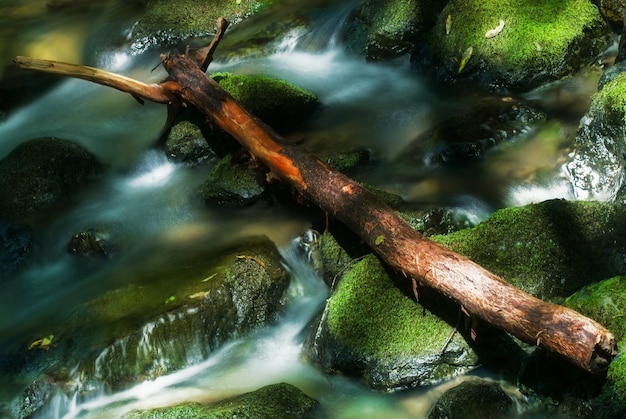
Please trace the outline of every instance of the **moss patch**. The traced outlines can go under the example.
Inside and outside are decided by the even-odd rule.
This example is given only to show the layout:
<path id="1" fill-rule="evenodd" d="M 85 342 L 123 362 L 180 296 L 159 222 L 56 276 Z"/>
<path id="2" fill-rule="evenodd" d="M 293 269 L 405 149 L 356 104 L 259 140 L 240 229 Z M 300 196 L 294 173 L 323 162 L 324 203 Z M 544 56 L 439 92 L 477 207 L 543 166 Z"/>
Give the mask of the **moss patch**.
<path id="1" fill-rule="evenodd" d="M 411 357 L 439 350 L 450 332 L 450 326 L 431 313 L 423 310 L 420 306 L 403 294 L 393 283 L 376 257 L 371 254 L 358 263 L 343 276 L 328 306 L 328 323 L 331 333 L 336 336 L 340 344 L 361 351 L 365 357 L 374 357 L 385 361 L 407 357 Z"/>
<path id="2" fill-rule="evenodd" d="M 433 236 L 434 240 L 470 258 L 514 285 L 542 299 L 558 301 L 570 295 L 583 286 L 623 272 L 626 248 L 626 240 L 621 232 L 626 228 L 626 212 L 619 206 L 596 202 L 570 202 L 559 199 L 517 208 L 510 208 L 498 211 L 478 226 L 443 236 Z"/>
<path id="3" fill-rule="evenodd" d="M 461 56 L 467 48 L 472 47 L 473 53 L 462 73 L 477 73 L 479 78 L 492 78 L 491 72 L 501 82 L 506 80 L 521 85 L 535 85 L 539 82 L 562 77 L 592 62 L 594 58 L 608 43 L 608 31 L 597 9 L 587 0 L 569 0 L 533 1 L 515 0 L 493 1 L 473 0 L 469 1 L 451 0 L 443 10 L 433 30 L 432 46 L 437 56 L 452 74 L 458 73 Z M 504 26 L 499 34 L 491 38 L 486 38 L 486 32 L 497 27 L 502 19 Z M 450 33 L 446 35 L 446 19 L 449 14 L 451 21 Z"/>
<path id="4" fill-rule="evenodd" d="M 259 75 L 239 75 L 228 73 L 214 73 L 210 76 L 219 83 L 221 87 L 227 91 L 246 109 L 279 132 L 286 132 L 295 128 L 319 106 L 319 101 L 314 94 L 282 80 Z"/>
<path id="5" fill-rule="evenodd" d="M 595 94 L 591 106 L 611 110 L 618 113 L 626 124 L 626 73 L 621 73 L 613 80 L 605 85 L 602 90 Z"/>
<path id="6" fill-rule="evenodd" d="M 197 418 L 295 418 L 304 417 L 317 406 L 317 402 L 307 396 L 294 386 L 284 383 L 263 387 L 253 392 L 248 393 L 226 400 L 204 405 L 197 403 L 188 403 L 172 407 L 153 409 L 141 412 L 132 412 L 124 416 L 124 419 L 139 419 L 158 418 L 162 419 Z"/>
<path id="7" fill-rule="evenodd" d="M 620 276 L 596 283 L 585 287 L 566 299 L 564 305 L 573 309 L 593 319 L 608 328 L 615 336 L 618 341 L 625 337 L 626 327 L 626 277 Z"/>
<path id="8" fill-rule="evenodd" d="M 208 34 L 214 31 L 217 19 L 222 16 L 226 17 L 229 21 L 236 23 L 251 14 L 257 12 L 273 1 L 269 0 L 262 1 L 258 0 L 219 0 L 215 1 L 199 0 L 146 0 L 146 11 L 135 29 L 137 36 L 153 36 L 158 33 L 169 32 L 176 38 L 180 38 L 192 35 Z"/>

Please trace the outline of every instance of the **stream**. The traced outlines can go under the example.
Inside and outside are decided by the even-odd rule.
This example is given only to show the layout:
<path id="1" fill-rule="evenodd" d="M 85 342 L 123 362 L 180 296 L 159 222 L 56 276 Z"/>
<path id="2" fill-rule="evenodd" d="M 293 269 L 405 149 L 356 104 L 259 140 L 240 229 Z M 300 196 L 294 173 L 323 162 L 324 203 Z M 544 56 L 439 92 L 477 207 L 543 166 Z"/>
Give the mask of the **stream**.
<path id="1" fill-rule="evenodd" d="M 106 177 L 80 196 L 72 212 L 57 214 L 41 234 L 38 263 L 26 272 L 8 280 L 0 290 L 0 345 L 17 346 L 30 336 L 42 334 L 48 324 L 65 320 L 79 304 L 120 284 L 134 265 L 142 264 L 144 269 L 158 269 L 183 243 L 197 241 L 216 244 L 235 235 L 266 234 L 277 244 L 293 277 L 287 309 L 277 324 L 227 344 L 207 359 L 182 370 L 113 394 L 103 391 L 85 401 L 57 396 L 37 418 L 116 418 L 130 410 L 189 401 L 208 402 L 277 382 L 290 382 L 331 408 L 334 418 L 424 417 L 437 396 L 458 381 L 435 388 L 382 395 L 346 378 L 325 376 L 299 357 L 306 326 L 322 308 L 329 291 L 307 262 L 294 252 L 294 240 L 311 225 L 306 218 L 289 208 L 260 209 L 248 208 L 226 214 L 201 207 L 185 198 L 207 175 L 211 165 L 190 167 L 173 163 L 149 147 L 159 133 L 166 118 L 165 106 L 148 103 L 142 106 L 129 95 L 82 80 L 60 80 L 11 110 L 0 124 L 0 159 L 26 140 L 52 136 L 78 142 L 109 167 Z M 306 148 L 315 153 L 328 153 L 367 148 L 377 166 L 358 178 L 400 195 L 415 208 L 448 207 L 464 212 L 474 222 L 479 222 L 497 208 L 553 198 L 571 198 L 571 189 L 554 164 L 564 158 L 570 138 L 553 140 L 542 133 L 488 155 L 481 162 L 460 170 L 426 167 L 398 167 L 393 162 L 413 140 L 432 126 L 439 116 L 464 103 L 465 98 L 438 91 L 413 70 L 407 57 L 384 63 L 369 63 L 346 52 L 336 33 L 342 21 L 358 2 L 343 0 L 316 17 L 307 31 L 288 33 L 273 53 L 265 57 L 220 59 L 219 49 L 209 71 L 227 71 L 243 74 L 262 74 L 283 79 L 316 93 L 324 107 L 296 134 Z M 8 66 L 12 56 L 22 55 L 85 63 L 147 82 L 160 82 L 167 74 L 158 65 L 160 48 L 133 56 L 127 44 L 113 43 L 140 14 L 138 7 L 112 1 L 75 16 L 45 12 L 46 1 L 32 1 L 28 7 L 18 8 L 12 1 L 0 0 L 0 35 L 4 46 L 1 67 Z M 98 269 L 80 265 L 65 252 L 65 238 L 93 224 L 113 225 L 129 243 L 122 258 Z M 320 2 L 287 1 L 277 18 L 282 19 Z M 260 25 L 276 16 L 260 16 L 249 24 Z M 561 121 L 570 131 L 577 123 L 576 118 Z M 14 395 L 0 383 L 0 398 Z"/>

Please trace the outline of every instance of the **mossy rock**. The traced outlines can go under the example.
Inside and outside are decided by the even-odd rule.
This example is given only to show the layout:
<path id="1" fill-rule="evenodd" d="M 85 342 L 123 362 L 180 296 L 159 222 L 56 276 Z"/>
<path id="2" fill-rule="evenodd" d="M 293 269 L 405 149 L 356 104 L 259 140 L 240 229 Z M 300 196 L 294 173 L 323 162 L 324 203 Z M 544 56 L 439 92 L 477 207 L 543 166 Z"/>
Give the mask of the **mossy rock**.
<path id="1" fill-rule="evenodd" d="M 416 43 L 425 36 L 426 32 L 435 23 L 437 14 L 442 9 L 446 2 L 441 0 L 436 1 L 420 0 L 366 0 L 357 8 L 348 21 L 344 32 L 345 40 L 348 49 L 363 55 L 370 61 L 388 59 L 412 52 Z"/>
<path id="2" fill-rule="evenodd" d="M 247 159 L 244 161 L 233 161 L 232 155 L 228 155 L 217 163 L 200 189 L 200 196 L 207 204 L 230 205 L 243 206 L 251 204 L 255 202 L 261 198 L 265 192 L 264 186 L 259 183 L 260 174 L 252 167 Z"/>
<path id="3" fill-rule="evenodd" d="M 122 417 L 126 419 L 149 419 L 157 418 L 161 419 L 228 418 L 299 418 L 310 417 L 318 406 L 318 402 L 309 397 L 296 387 L 285 383 L 280 383 L 266 386 L 252 392 L 247 393 L 225 400 L 204 405 L 197 403 L 186 403 L 177 406 L 139 411 L 134 411 Z"/>
<path id="4" fill-rule="evenodd" d="M 515 403 L 504 391 L 498 383 L 478 379 L 474 379 L 462 383 L 445 392 L 437 402 L 427 416 L 428 419 L 481 419 L 488 418 L 493 419 L 514 417 L 516 412 Z"/>
<path id="5" fill-rule="evenodd" d="M 614 335 L 618 342 L 626 337 L 626 277 L 622 276 L 618 276 L 597 283 L 591 284 L 579 290 L 565 300 L 564 305 L 573 309 L 607 327 Z"/>
<path id="6" fill-rule="evenodd" d="M 626 268 L 626 239 L 622 233 L 626 228 L 626 211 L 621 206 L 598 202 L 573 202 L 562 200 L 551 200 L 542 203 L 500 210 L 475 227 L 442 236 L 433 236 L 434 240 L 467 257 L 519 288 L 542 299 L 559 302 L 585 285 L 623 273 Z"/>
<path id="7" fill-rule="evenodd" d="M 589 0 L 560 0 L 540 1 L 508 0 L 504 1 L 462 0 L 451 0 L 441 12 L 431 32 L 428 45 L 431 61 L 423 62 L 424 50 L 414 57 L 417 62 L 427 65 L 444 82 L 470 81 L 477 82 L 494 90 L 527 91 L 544 83 L 565 77 L 594 62 L 597 56 L 606 48 L 610 41 L 610 31 L 595 6 Z M 486 38 L 487 32 L 500 26 L 500 20 L 504 25 L 498 35 Z M 463 67 L 461 64 L 463 55 L 471 47 L 473 52 Z M 446 34 L 446 22 L 450 15 L 450 32 Z"/>
<path id="8" fill-rule="evenodd" d="M 286 133 L 296 128 L 304 122 L 320 104 L 316 96 L 312 93 L 283 80 L 260 75 L 244 75 L 228 73 L 214 73 L 210 76 L 225 90 L 233 96 L 245 109 L 280 133 Z"/>
<path id="9" fill-rule="evenodd" d="M 103 293 L 75 309 L 69 319 L 63 323 L 44 325 L 46 333 L 55 336 L 48 350 L 18 348 L 15 352 L 2 351 L 0 373 L 17 388 L 30 380 L 32 388 L 40 388 L 39 381 L 55 383 L 49 392 L 62 391 L 71 394 L 90 391 L 103 385 L 113 390 L 120 390 L 143 380 L 152 379 L 202 361 L 228 340 L 240 337 L 276 321 L 284 306 L 283 296 L 291 281 L 276 246 L 266 237 L 250 237 L 219 246 L 182 246 L 165 261 L 160 255 L 155 266 L 149 261 L 139 266 L 119 265 L 118 279 L 123 285 Z M 28 394 L 26 390 L 20 400 L 21 405 Z"/>
<path id="10" fill-rule="evenodd" d="M 461 336 L 457 333 L 442 354 L 442 349 L 452 330 L 451 326 L 404 294 L 395 284 L 378 259 L 370 254 L 353 265 L 340 279 L 327 305 L 314 340 L 306 350 L 325 372 L 338 371 L 360 377 L 370 386 L 377 389 L 392 390 L 427 385 L 440 382 L 466 371 L 476 365 L 478 359 Z"/>
<path id="11" fill-rule="evenodd" d="M 215 31 L 218 18 L 223 17 L 235 24 L 256 13 L 272 2 L 272 0 L 245 0 L 241 1 L 229 0 L 208 1 L 204 0 L 185 0 L 181 1 L 163 0 L 145 0 L 145 13 L 133 29 L 131 48 L 137 53 L 142 52 L 151 47 L 164 44 L 172 44 L 188 38 L 212 35 Z"/>
<path id="12" fill-rule="evenodd" d="M 187 164 L 194 165 L 208 162 L 217 158 L 216 154 L 208 143 L 202 128 L 206 123 L 200 124 L 195 121 L 187 120 L 181 120 L 174 125 L 171 130 L 164 146 L 164 151 L 170 160 Z"/>
<path id="13" fill-rule="evenodd" d="M 614 200 L 626 202 L 626 192 L 622 183 L 625 168 L 624 155 L 626 155 L 626 73 L 620 73 L 616 78 L 606 83 L 600 91 L 594 95 L 589 111 L 582 119 L 574 143 L 574 151 L 573 156 L 565 166 L 569 179 L 573 186 L 575 195 L 579 199 L 589 200 L 593 199 L 610 201 Z"/>
<path id="14" fill-rule="evenodd" d="M 103 174 L 104 168 L 91 153 L 75 143 L 55 138 L 43 138 L 29 141 L 20 145 L 16 148 L 0 162 L 0 216 L 13 220 L 19 220 L 27 217 L 43 213 L 68 203 L 78 190 L 97 179 Z"/>

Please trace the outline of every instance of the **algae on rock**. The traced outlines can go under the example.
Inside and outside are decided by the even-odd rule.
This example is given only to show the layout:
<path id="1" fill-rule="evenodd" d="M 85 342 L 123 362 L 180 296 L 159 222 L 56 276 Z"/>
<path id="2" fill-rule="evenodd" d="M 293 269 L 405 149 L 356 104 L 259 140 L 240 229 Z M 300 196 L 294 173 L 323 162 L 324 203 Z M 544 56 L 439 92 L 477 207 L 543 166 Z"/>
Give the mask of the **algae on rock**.
<path id="1" fill-rule="evenodd" d="M 319 363 L 324 371 L 338 371 L 362 377 L 371 387 L 388 390 L 407 388 L 438 383 L 468 370 L 476 365 L 477 358 L 460 334 L 456 335 L 444 350 L 445 344 L 453 328 L 434 314 L 426 310 L 405 294 L 396 286 L 378 259 L 370 254 L 353 265 L 342 277 L 327 304 L 315 337 L 308 350 L 314 360 Z"/>
<path id="2" fill-rule="evenodd" d="M 561 301 L 585 285 L 622 273 L 626 267 L 626 239 L 622 233 L 626 227 L 626 211 L 619 206 L 598 202 L 573 202 L 561 200 L 551 200 L 537 204 L 499 210 L 475 227 L 446 235 L 433 237 L 434 240 L 467 257 L 519 288 L 544 300 Z"/>
<path id="3" fill-rule="evenodd" d="M 309 417 L 318 406 L 318 402 L 309 397 L 296 387 L 286 383 L 280 383 L 263 387 L 255 391 L 247 393 L 224 400 L 211 403 L 205 405 L 197 403 L 187 403 L 176 406 L 139 411 L 135 411 L 123 416 L 123 419 L 146 419 L 153 418 L 168 419 L 183 418 L 187 419 L 236 418 L 300 418 Z"/>
<path id="4" fill-rule="evenodd" d="M 430 69 L 437 72 L 441 79 L 448 81 L 464 79 L 476 81 L 495 90 L 526 91 L 543 83 L 567 76 L 594 62 L 599 54 L 610 44 L 610 31 L 595 6 L 589 0 L 562 0 L 538 1 L 509 0 L 503 1 L 463 0 L 451 0 L 440 14 L 437 22 L 431 31 L 429 45 L 432 62 L 427 60 Z M 471 47 L 473 51 L 464 68 L 461 64 L 462 55 Z M 496 36 L 486 37 L 487 32 L 501 25 L 501 20 L 504 25 Z M 451 24 L 448 34 L 446 30 L 446 21 L 449 15 Z M 420 62 L 422 56 L 415 56 L 415 61 Z"/>

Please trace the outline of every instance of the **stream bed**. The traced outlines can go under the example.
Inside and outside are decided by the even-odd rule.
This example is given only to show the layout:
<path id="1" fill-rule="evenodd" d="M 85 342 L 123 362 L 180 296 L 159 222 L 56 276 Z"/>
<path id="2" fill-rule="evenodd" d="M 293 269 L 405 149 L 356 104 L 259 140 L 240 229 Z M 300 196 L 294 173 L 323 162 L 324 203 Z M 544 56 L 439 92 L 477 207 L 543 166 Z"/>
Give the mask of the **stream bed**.
<path id="1" fill-rule="evenodd" d="M 82 145 L 108 167 L 104 180 L 80 195 L 72 211 L 55 215 L 41 234 L 38 263 L 28 271 L 5 281 L 0 291 L 0 346 L 17 347 L 70 315 L 76 306 L 124 282 L 126 271 L 142 263 L 144 269 L 159 270 L 184 242 L 218 243 L 238 235 L 265 234 L 277 244 L 293 279 L 288 294 L 288 306 L 276 324 L 229 343 L 205 359 L 177 372 L 147 381 L 117 393 L 95 391 L 85 400 L 59 395 L 36 417 L 47 418 L 93 418 L 118 417 L 127 411 L 188 401 L 209 402 L 278 382 L 292 383 L 330 409 L 335 418 L 424 417 L 439 395 L 463 378 L 436 387 L 392 394 L 380 394 L 347 377 L 327 377 L 303 360 L 300 353 L 307 327 L 322 308 L 329 290 L 305 259 L 294 253 L 294 241 L 311 226 L 305 215 L 292 208 L 246 208 L 231 212 L 212 211 L 186 199 L 190 191 L 203 181 L 211 166 L 190 167 L 168 161 L 163 154 L 150 148 L 165 122 L 166 110 L 161 104 L 140 104 L 129 95 L 80 80 L 56 80 L 38 92 L 29 92 L 28 98 L 11 98 L 15 105 L 0 123 L 0 159 L 26 140 L 43 137 L 59 137 Z M 314 153 L 332 153 L 367 148 L 376 166 L 356 178 L 400 195 L 415 208 L 445 207 L 463 211 L 475 224 L 498 208 L 555 198 L 572 198 L 571 187 L 557 167 L 565 158 L 579 114 L 558 120 L 563 129 L 557 135 L 531 126 L 525 139 L 498 150 L 476 163 L 459 168 L 399 163 L 406 148 L 444 115 L 472 104 L 469 97 L 439 91 L 415 71 L 407 57 L 387 62 L 369 62 L 346 51 L 335 31 L 358 1 L 342 1 L 311 22 L 307 31 L 288 33 L 269 56 L 221 59 L 219 50 L 209 70 L 264 75 L 284 79 L 317 95 L 323 108 L 292 137 Z M 115 1 L 75 16 L 45 12 L 46 1 L 33 1 L 26 12 L 8 1 L 0 0 L 0 35 L 5 46 L 1 65 L 8 67 L 12 55 L 27 55 L 93 65 L 147 82 L 159 82 L 167 76 L 159 65 L 159 48 L 132 55 L 127 44 L 112 44 L 140 14 L 140 8 Z M 92 224 L 113 225 L 130 244 L 121 259 L 99 269 L 86 268 L 67 255 L 63 239 Z M 596 79 L 582 77 L 572 90 L 587 102 Z M 290 1 L 278 18 L 289 19 L 289 13 L 305 9 L 307 2 Z M 0 382 L 0 405 L 16 395 Z M 13 77 L 28 88 L 29 79 L 14 76 L 15 69 L 3 75 L 10 84 Z M 273 17 L 262 16 L 253 23 L 257 25 Z M 553 100 L 548 92 L 538 100 Z M 478 370 L 475 374 L 488 377 L 488 372 Z"/>

